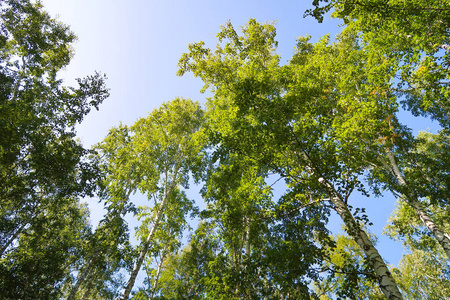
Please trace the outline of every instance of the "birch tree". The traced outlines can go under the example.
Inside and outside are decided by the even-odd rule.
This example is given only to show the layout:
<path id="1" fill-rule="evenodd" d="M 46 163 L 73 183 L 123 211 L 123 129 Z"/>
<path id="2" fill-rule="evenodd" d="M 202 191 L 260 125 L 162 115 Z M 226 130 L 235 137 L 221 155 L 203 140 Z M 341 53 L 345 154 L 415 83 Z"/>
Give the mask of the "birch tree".
<path id="1" fill-rule="evenodd" d="M 121 125 L 120 129 L 121 133 L 116 141 L 117 147 L 124 155 L 118 156 L 109 155 L 112 168 L 108 181 L 109 188 L 126 197 L 114 197 L 117 206 L 137 206 L 132 202 L 131 195 L 135 193 L 143 194 L 148 200 L 147 206 L 149 210 L 146 234 L 142 235 L 140 239 L 139 253 L 121 298 L 128 299 L 135 283 L 136 279 L 149 250 L 152 246 L 161 220 L 166 213 L 167 206 L 179 201 L 179 188 L 188 186 L 190 172 L 196 173 L 201 169 L 202 150 L 203 146 L 200 129 L 203 121 L 203 113 L 198 103 L 176 97 L 173 101 L 164 103 L 159 109 L 155 109 L 147 118 L 142 118 L 130 127 Z M 178 208 L 187 213 L 183 206 Z"/>
<path id="2" fill-rule="evenodd" d="M 345 31 L 356 32 L 366 50 L 383 56 L 390 66 L 389 72 L 398 79 L 377 92 L 390 94 L 398 99 L 398 103 L 415 116 L 421 116 L 437 121 L 441 127 L 440 141 L 447 139 L 450 126 L 448 98 L 450 91 L 448 81 L 450 77 L 449 66 L 450 36 L 449 31 L 450 23 L 449 14 L 450 6 L 448 2 L 429 0 L 405 1 L 330 1 L 330 2 L 321 6 L 321 1 L 314 1 L 315 8 L 306 12 L 322 21 L 324 12 L 332 10 L 335 18 L 342 19 L 346 25 Z M 417 148 L 423 144 L 423 139 L 415 139 L 396 116 L 393 115 L 389 122 L 391 134 L 382 136 L 380 141 L 385 147 L 376 154 L 376 158 L 371 160 L 375 181 L 393 192 L 398 198 L 402 198 L 411 206 L 427 228 L 441 245 L 448 257 L 450 257 L 450 233 L 445 231 L 442 226 L 438 226 L 422 202 L 426 197 L 435 205 L 448 205 L 449 194 L 448 189 L 448 155 L 442 155 L 428 159 L 434 165 L 440 165 L 439 171 L 427 172 L 424 155 L 417 155 Z"/>
<path id="3" fill-rule="evenodd" d="M 60 298 L 63 284 L 67 281 L 81 251 L 82 240 L 90 235 L 86 209 L 79 202 L 79 197 L 94 196 L 101 178 L 98 167 L 89 157 L 92 151 L 84 148 L 76 138 L 75 127 L 92 108 L 98 109 L 99 105 L 110 95 L 105 85 L 105 76 L 97 73 L 82 79 L 77 79 L 78 85 L 73 87 L 65 86 L 57 73 L 68 65 L 73 55 L 72 45 L 77 38 L 68 26 L 52 18 L 43 8 L 39 1 L 0 1 L 1 28 L 0 33 L 0 240 L 1 249 L 0 258 L 2 296 L 6 299 Z"/>
<path id="4" fill-rule="evenodd" d="M 404 294 L 406 299 L 414 299 L 421 298 L 434 299 L 445 298 L 450 289 L 450 275 L 448 265 L 449 261 L 447 256 L 438 242 L 427 230 L 423 223 L 410 205 L 405 200 L 399 199 L 396 208 L 393 212 L 389 220 L 389 224 L 385 227 L 385 232 L 392 238 L 402 242 L 405 252 L 398 266 L 393 269 L 394 276 L 400 282 L 400 287 Z M 449 213 L 448 209 L 432 205 L 429 200 L 423 202 L 429 213 L 433 218 L 438 226 L 448 230 L 448 223 Z"/>
<path id="5" fill-rule="evenodd" d="M 243 35 L 239 36 L 229 22 L 218 35 L 220 43 L 214 53 L 201 42 L 189 45 L 190 52 L 183 55 L 179 63 L 180 75 L 190 71 L 205 82 L 205 89 L 210 87 L 215 95 L 209 102 L 212 129 L 221 149 L 245 154 L 260 161 L 285 178 L 288 186 L 299 194 L 299 211 L 303 204 L 329 202 L 344 222 L 348 233 L 363 250 L 379 281 L 380 288 L 388 299 L 402 299 L 401 294 L 386 264 L 360 224 L 350 211 L 347 203 L 353 190 L 365 191 L 358 177 L 364 173 L 367 163 L 354 159 L 353 155 L 360 146 L 350 138 L 338 139 L 340 117 L 353 108 L 348 101 L 358 95 L 360 87 L 372 81 L 376 83 L 382 82 L 390 73 L 374 79 L 368 76 L 362 66 L 366 54 L 359 49 L 356 38 L 350 34 L 342 35 L 336 44 L 329 46 L 326 38 L 315 45 L 308 43 L 306 39 L 300 39 L 294 56 L 288 66 L 279 66 L 279 58 L 275 53 L 276 43 L 274 26 L 261 25 L 252 20 L 243 28 Z M 388 116 L 392 107 L 390 101 L 380 107 L 373 106 L 373 102 L 362 100 L 360 105 L 364 116 L 370 116 L 368 126 L 374 125 L 373 132 L 377 132 L 384 116 Z M 384 74 L 383 64 L 376 75 Z M 372 143 L 376 140 L 369 135 Z M 351 79 L 350 83 L 344 79 Z"/>

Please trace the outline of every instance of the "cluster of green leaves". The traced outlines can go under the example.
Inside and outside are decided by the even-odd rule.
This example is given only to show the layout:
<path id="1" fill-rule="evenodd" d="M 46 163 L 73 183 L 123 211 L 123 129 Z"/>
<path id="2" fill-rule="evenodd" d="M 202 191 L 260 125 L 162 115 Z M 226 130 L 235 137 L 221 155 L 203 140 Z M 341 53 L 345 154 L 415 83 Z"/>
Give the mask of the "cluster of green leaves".
<path id="1" fill-rule="evenodd" d="M 322 21 L 325 12 L 332 11 L 334 17 L 343 20 L 347 27 L 355 29 L 362 33 L 362 38 L 371 49 L 382 49 L 384 55 L 397 63 L 399 81 L 398 87 L 393 91 L 405 97 L 401 101 L 407 109 L 416 115 L 422 115 L 438 121 L 444 129 L 449 130 L 449 108 L 447 99 L 449 95 L 449 52 L 450 36 L 448 30 L 450 26 L 449 8 L 448 3 L 437 0 L 413 0 L 408 2 L 397 0 L 365 0 L 361 1 L 321 0 L 316 0 L 312 3 L 316 7 L 306 12 Z M 326 3 L 321 7 L 321 1 Z"/>
<path id="2" fill-rule="evenodd" d="M 406 299 L 416 299 L 420 298 L 435 299 L 445 298 L 450 290 L 450 284 L 449 263 L 448 258 L 440 246 L 423 224 L 414 212 L 414 210 L 403 201 L 399 201 L 396 209 L 393 213 L 388 224 L 385 229 L 386 233 L 392 238 L 402 242 L 407 252 L 403 257 L 398 266 L 393 269 L 394 274 L 398 280 L 400 287 L 404 293 Z M 447 232 L 450 231 L 448 220 L 449 216 L 448 209 L 433 205 L 428 200 L 426 207 L 436 224 Z"/>
<path id="3" fill-rule="evenodd" d="M 334 237 L 336 243 L 336 247 L 330 247 L 328 258 L 323 264 L 324 271 L 328 274 L 320 281 L 315 282 L 313 287 L 321 300 L 332 299 L 334 295 L 341 299 L 384 299 L 384 297 L 377 288 L 376 277 L 370 265 L 364 258 L 364 254 L 355 242 L 346 235 L 338 235 Z"/>
<path id="4" fill-rule="evenodd" d="M 79 204 L 79 197 L 92 195 L 99 187 L 100 171 L 89 158 L 91 151 L 83 148 L 75 138 L 75 127 L 92 108 L 96 108 L 109 94 L 105 86 L 105 77 L 97 74 L 78 80 L 78 87 L 64 87 L 57 77 L 57 72 L 68 64 L 72 55 L 71 45 L 76 38 L 69 28 L 53 19 L 44 11 L 40 2 L 20 1 L 1 1 L 0 8 L 1 27 L 0 32 L 0 219 L 1 272 L 0 287 L 3 299 L 53 299 L 59 297 L 64 286 L 83 251 L 83 244 L 91 235 L 87 208 Z"/>
<path id="5" fill-rule="evenodd" d="M 279 238 L 272 246 L 282 253 L 287 240 L 294 243 L 286 248 L 295 251 L 296 255 L 303 255 L 304 278 L 317 276 L 306 271 L 320 261 L 321 251 L 317 241 L 327 242 L 326 224 L 328 207 L 324 202 L 330 200 L 345 222 L 350 233 L 359 243 L 371 243 L 368 239 L 360 236 L 361 228 L 350 213 L 345 203 L 354 189 L 366 192 L 359 178 L 370 164 L 365 154 L 369 151 L 377 153 L 382 148 L 377 141 L 380 135 L 390 135 L 391 131 L 385 119 L 397 109 L 395 98 L 376 93 L 374 86 L 382 89 L 391 82 L 389 72 L 385 72 L 387 64 L 378 64 L 384 60 L 381 55 L 367 53 L 359 46 L 356 33 L 344 32 L 333 45 L 325 38 L 316 44 L 309 43 L 308 38 L 299 39 L 296 53 L 288 65 L 280 66 L 278 57 L 275 53 L 275 28 L 271 25 L 262 25 L 252 19 L 243 29 L 243 33 L 240 37 L 230 23 L 224 26 L 218 36 L 220 43 L 214 53 L 200 43 L 190 46 L 190 53 L 183 55 L 180 61 L 180 74 L 190 70 L 205 82 L 205 88 L 210 87 L 215 96 L 208 101 L 207 113 L 210 136 L 216 147 L 214 154 L 220 169 L 229 164 L 237 165 L 244 161 L 262 171 L 262 178 L 273 172 L 285 180 L 288 190 L 285 196 L 268 208 L 276 207 L 272 226 L 266 221 L 269 235 L 281 230 Z M 213 184 L 219 184 L 229 192 L 229 175 L 226 182 L 217 181 L 212 172 L 206 187 L 217 192 L 221 190 Z M 241 206 L 246 200 L 255 205 L 255 200 L 247 195 L 236 199 Z M 301 237 L 296 231 L 304 226 L 310 230 L 307 237 Z M 281 276 L 278 284 L 282 287 L 289 281 L 286 276 Z M 221 204 L 222 195 L 213 195 L 214 201 Z M 380 261 L 379 253 L 371 252 L 372 259 Z M 297 269 L 292 267 L 290 273 L 295 279 Z M 317 204 L 316 208 L 304 208 L 304 206 Z M 237 192 L 241 188 L 251 189 L 240 183 Z M 293 212 L 292 216 L 286 220 L 286 214 Z M 292 226 L 291 219 L 295 220 L 296 226 Z M 224 199 L 230 204 L 229 197 Z M 238 159 L 230 161 L 236 155 Z M 298 287 L 301 280 L 297 278 Z"/>

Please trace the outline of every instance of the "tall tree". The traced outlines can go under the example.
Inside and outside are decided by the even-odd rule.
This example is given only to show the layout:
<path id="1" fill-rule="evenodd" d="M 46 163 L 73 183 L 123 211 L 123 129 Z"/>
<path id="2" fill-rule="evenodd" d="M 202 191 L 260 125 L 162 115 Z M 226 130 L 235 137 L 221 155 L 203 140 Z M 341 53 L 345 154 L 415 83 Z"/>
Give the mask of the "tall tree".
<path id="1" fill-rule="evenodd" d="M 423 116 L 438 121 L 442 128 L 440 135 L 441 142 L 448 136 L 450 126 L 448 96 L 450 92 L 448 82 L 450 78 L 449 66 L 450 36 L 449 32 L 450 22 L 449 14 L 450 8 L 448 1 L 420 0 L 410 2 L 377 0 L 371 1 L 338 1 L 314 1 L 315 9 L 306 12 L 321 20 L 326 11 L 333 10 L 333 16 L 342 19 L 347 26 L 345 31 L 357 32 L 366 50 L 383 56 L 390 66 L 389 72 L 397 78 L 395 82 L 383 88 L 384 92 L 398 98 L 400 103 L 415 116 Z M 389 121 L 392 134 L 384 137 L 388 139 L 381 141 L 385 146 L 384 151 L 378 152 L 377 159 L 372 160 L 374 178 L 397 195 L 403 197 L 442 246 L 448 257 L 450 257 L 450 234 L 436 224 L 421 202 L 424 197 L 428 197 L 434 205 L 448 203 L 449 198 L 448 187 L 448 155 L 435 156 L 431 159 L 441 166 L 439 173 L 425 172 L 427 168 L 424 162 L 423 154 L 417 154 L 416 148 L 423 144 L 423 138 L 416 141 L 404 129 L 396 117 Z M 329 2 L 321 7 L 320 2 Z"/>
<path id="2" fill-rule="evenodd" d="M 167 208 L 173 206 L 173 202 L 189 204 L 189 201 L 181 201 L 179 187 L 188 185 L 190 172 L 197 174 L 201 165 L 203 142 L 200 129 L 203 121 L 203 112 L 198 103 L 180 98 L 176 98 L 170 102 L 164 103 L 159 109 L 155 109 L 147 118 L 140 119 L 131 127 L 123 126 L 112 130 L 103 150 L 108 160 L 110 174 L 107 179 L 108 190 L 114 191 L 113 195 L 119 195 L 111 199 L 117 206 L 124 207 L 132 205 L 129 198 L 132 193 L 139 192 L 147 197 L 149 204 L 148 208 L 150 212 L 144 219 L 148 229 L 145 234 L 141 236 L 141 244 L 139 248 L 139 254 L 121 299 L 128 299 L 138 274 L 149 250 L 153 245 L 156 233 Z M 178 209 L 187 214 L 186 205 L 180 205 Z M 123 155 L 114 155 L 118 151 Z M 109 154 L 109 150 L 115 150 Z"/>
<path id="3" fill-rule="evenodd" d="M 43 9 L 41 4 L 24 0 L 14 1 L 5 0 L 0 2 L 0 16 L 2 23 L 0 31 L 0 210 L 1 249 L 2 291 L 14 293 L 4 297 L 37 298 L 45 299 L 59 293 L 60 282 L 70 273 L 70 267 L 62 263 L 71 261 L 73 242 L 85 234 L 72 232 L 72 239 L 68 239 L 68 223 L 61 221 L 61 212 L 67 212 L 74 224 L 83 224 L 87 215 L 78 203 L 78 197 L 93 195 L 97 187 L 99 171 L 95 164 L 89 160 L 90 151 L 83 148 L 75 138 L 75 127 L 93 107 L 97 108 L 109 94 L 105 86 L 105 77 L 99 74 L 78 80 L 78 87 L 64 87 L 56 74 L 69 63 L 73 54 L 71 45 L 76 38 L 67 26 L 51 18 Z M 28 267 L 28 279 L 17 285 L 10 284 L 12 279 L 21 277 Z M 55 249 L 51 252 L 45 245 L 54 243 Z M 54 226 L 51 234 L 45 226 Z M 35 295 L 29 293 L 30 289 L 37 291 Z M 82 225 L 73 227 L 83 231 Z M 37 278 L 48 278 L 41 281 Z"/>
<path id="4" fill-rule="evenodd" d="M 328 201 L 342 219 L 348 231 L 364 252 L 378 277 L 381 289 L 388 299 L 402 299 L 401 294 L 384 261 L 358 221 L 352 215 L 347 204 L 350 195 L 354 189 L 365 191 L 358 177 L 366 171 L 367 163 L 355 159 L 359 149 L 367 147 L 349 138 L 339 139 L 342 122 L 353 108 L 351 104 L 359 102 L 359 88 L 372 83 L 379 85 L 390 73 L 384 71 L 385 65 L 377 69 L 377 64 L 381 58 L 374 56 L 370 66 L 377 76 L 370 77 L 366 72 L 364 64 L 368 54 L 358 48 L 356 36 L 349 34 L 343 34 L 335 45 L 328 45 L 327 38 L 313 46 L 302 38 L 298 44 L 297 52 L 287 66 L 279 67 L 279 58 L 274 52 L 276 46 L 274 26 L 261 25 L 252 20 L 243 28 L 243 37 L 237 34 L 231 24 L 227 24 L 218 35 L 220 43 L 214 53 L 202 43 L 189 45 L 190 52 L 183 55 L 179 63 L 179 76 L 189 71 L 203 80 L 206 88 L 211 87 L 215 97 L 208 101 L 214 138 L 220 150 L 245 154 L 258 161 L 264 162 L 269 168 L 282 176 L 296 195 L 298 210 L 305 204 L 319 204 Z M 387 99 L 386 104 L 380 107 L 374 106 L 374 102 L 363 99 L 358 106 L 363 109 L 359 117 L 367 116 L 369 121 L 366 126 L 375 126 L 368 138 L 374 145 L 380 131 L 388 127 L 382 121 L 392 113 L 392 102 Z M 356 133 L 358 128 L 348 128 Z"/>

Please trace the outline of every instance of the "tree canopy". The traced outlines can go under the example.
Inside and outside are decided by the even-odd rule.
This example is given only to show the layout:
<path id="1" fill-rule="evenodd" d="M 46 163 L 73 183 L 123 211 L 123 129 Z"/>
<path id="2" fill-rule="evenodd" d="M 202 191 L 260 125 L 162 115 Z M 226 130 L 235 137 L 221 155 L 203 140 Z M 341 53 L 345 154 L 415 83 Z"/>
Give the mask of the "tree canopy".
<path id="1" fill-rule="evenodd" d="M 109 95 L 104 76 L 97 73 L 82 79 L 78 79 L 78 87 L 65 87 L 57 76 L 58 71 L 68 64 L 72 55 L 71 45 L 76 38 L 69 28 L 51 18 L 42 8 L 42 4 L 26 1 L 1 1 L 0 8 L 2 23 L 0 37 L 0 82 L 1 86 L 0 107 L 0 178 L 1 278 L 0 282 L 3 298 L 8 299 L 48 299 L 60 296 L 63 283 L 70 275 L 72 265 L 76 263 L 82 245 L 90 233 L 87 208 L 79 203 L 79 197 L 93 195 L 99 188 L 100 169 L 89 158 L 91 151 L 82 147 L 75 137 L 75 127 L 92 108 L 96 108 Z"/>
<path id="2" fill-rule="evenodd" d="M 239 29 L 229 21 L 220 28 L 215 49 L 201 42 L 190 44 L 178 63 L 178 75 L 192 74 L 204 83 L 202 91 L 208 95 L 203 106 L 198 102 L 177 96 L 130 125 L 119 124 L 91 149 L 84 148 L 76 137 L 75 126 L 110 95 L 100 72 L 77 81 L 78 87 L 65 87 L 58 74 L 70 62 L 76 37 L 69 27 L 49 17 L 39 1 L 7 0 L 0 2 L 0 288 L 4 299 L 417 299 L 444 299 L 450 292 L 449 157 L 449 5 L 446 1 L 423 0 L 405 1 L 369 0 L 356 1 L 314 0 L 306 14 L 323 23 L 328 12 L 343 22 L 343 30 L 335 38 L 327 35 L 314 42 L 309 36 L 299 37 L 291 58 L 283 64 L 277 49 L 276 25 L 251 19 Z M 387 224 L 373 224 L 365 208 L 355 204 L 358 197 L 372 201 L 386 193 L 392 193 L 397 204 Z M 370 226 L 385 227 L 385 234 L 403 244 L 404 253 L 399 265 L 389 265 Z M 434 120 L 439 124 L 439 131 L 414 133 L 412 125 L 403 118 L 404 110 L 414 116 Z M 95 196 L 104 207 L 102 219 L 94 228 L 90 222 L 88 206 L 82 198 Z M 339 218 L 343 231 L 332 232 L 329 220 L 333 215 Z M 202 187 L 197 196 L 188 189 L 194 184 Z M 132 238 L 130 224 L 137 224 Z"/>

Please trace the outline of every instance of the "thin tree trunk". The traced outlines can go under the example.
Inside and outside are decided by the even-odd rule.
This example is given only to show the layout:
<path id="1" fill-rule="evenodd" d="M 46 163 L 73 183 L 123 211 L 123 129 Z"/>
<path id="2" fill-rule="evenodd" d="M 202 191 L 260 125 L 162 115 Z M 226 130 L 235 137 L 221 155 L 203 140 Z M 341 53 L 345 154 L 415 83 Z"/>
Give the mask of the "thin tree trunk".
<path id="1" fill-rule="evenodd" d="M 335 208 L 334 208 L 341 218 L 346 226 L 349 234 L 354 239 L 364 252 L 367 257 L 372 264 L 378 279 L 380 288 L 388 300 L 399 299 L 403 299 L 402 295 L 385 262 L 365 232 L 357 222 L 349 210 L 347 205 L 331 185 L 322 178 L 321 179 L 321 183 L 325 185 L 332 194 L 331 200 Z"/>
<path id="2" fill-rule="evenodd" d="M 162 200 L 153 225 L 148 235 L 146 240 L 143 245 L 143 248 L 140 253 L 138 259 L 134 268 L 133 269 L 128 282 L 121 299 L 124 300 L 128 300 L 130 294 L 135 282 L 137 276 L 139 272 L 144 260 L 149 248 L 150 244 L 159 222 L 164 211 L 165 206 L 169 196 L 175 185 L 176 180 L 178 171 L 178 167 L 175 167 L 173 178 L 171 183 L 167 187 L 167 175 L 166 178 L 166 187 L 164 193 L 163 199 Z"/>
<path id="3" fill-rule="evenodd" d="M 153 299 L 154 294 L 158 284 L 159 278 L 164 260 L 165 260 L 166 254 L 167 245 L 166 245 L 163 250 L 161 257 L 160 263 L 158 265 L 157 270 L 153 284 L 151 293 L 149 298 L 150 300 Z"/>
<path id="4" fill-rule="evenodd" d="M 92 288 L 92 281 L 88 283 L 85 289 L 85 291 L 81 298 L 79 299 L 82 300 L 88 299 L 88 298 L 90 295 L 92 291 L 91 286 Z M 90 276 L 89 277 L 90 279 Z"/>
<path id="5" fill-rule="evenodd" d="M 246 223 L 246 253 L 247 257 L 250 257 L 251 246 L 250 243 L 250 222 L 249 218 L 246 217 L 245 219 Z"/>
<path id="6" fill-rule="evenodd" d="M 19 235 L 23 230 L 28 223 L 26 221 L 10 238 L 5 245 L 1 248 L 0 253 L 0 257 L 2 257 L 4 252 L 5 252 L 13 241 L 16 240 Z"/>
<path id="7" fill-rule="evenodd" d="M 423 207 L 421 203 L 418 199 L 413 193 L 410 192 L 404 196 L 406 196 L 406 202 L 412 207 L 423 223 L 434 236 L 435 238 L 443 248 L 448 258 L 450 258 L 450 236 L 438 227 L 434 222 Z M 390 168 L 393 173 L 394 174 L 399 185 L 405 187 L 409 190 L 408 186 L 399 169 L 397 165 L 394 157 L 391 151 L 387 150 L 387 154 L 391 168 Z"/>
<path id="8" fill-rule="evenodd" d="M 437 226 L 432 220 L 425 210 L 420 202 L 417 198 L 413 197 L 407 197 L 407 203 L 412 207 L 423 223 L 433 234 L 436 239 L 443 248 L 448 258 L 450 258 L 450 237 Z"/>
<path id="9" fill-rule="evenodd" d="M 93 256 L 90 259 L 88 263 L 83 269 L 78 278 L 76 283 L 73 287 L 67 299 L 68 300 L 73 300 L 77 292 L 81 285 L 85 280 L 90 272 L 95 261 L 99 254 L 99 252 L 95 252 Z"/>
<path id="10" fill-rule="evenodd" d="M 73 300 L 81 285 L 86 279 L 89 275 L 96 259 L 102 251 L 95 251 L 88 263 L 79 275 L 76 283 L 73 287 L 67 299 L 68 300 Z M 127 192 L 125 196 L 125 201 L 128 201 L 129 198 L 132 192 L 132 191 L 131 187 Z M 108 228 L 106 233 L 109 237 L 110 229 L 111 228 Z M 109 216 L 108 214 L 107 217 Z"/>
<path id="11" fill-rule="evenodd" d="M 138 273 L 143 263 L 145 257 L 147 253 L 153 236 L 162 215 L 167 199 L 166 194 L 161 203 L 153 225 L 143 245 L 143 248 L 140 253 L 137 261 L 135 266 L 132 271 L 131 275 L 121 299 L 126 300 L 128 299 L 135 282 Z"/>

